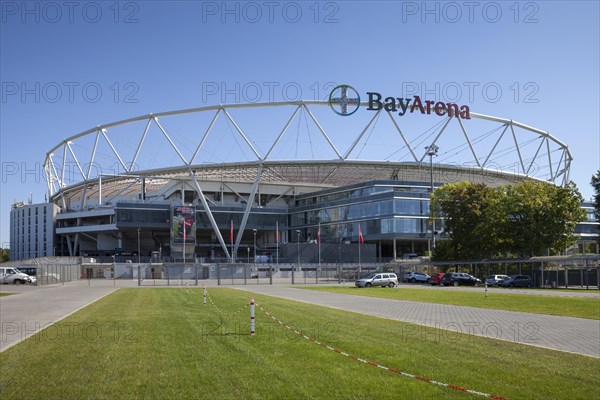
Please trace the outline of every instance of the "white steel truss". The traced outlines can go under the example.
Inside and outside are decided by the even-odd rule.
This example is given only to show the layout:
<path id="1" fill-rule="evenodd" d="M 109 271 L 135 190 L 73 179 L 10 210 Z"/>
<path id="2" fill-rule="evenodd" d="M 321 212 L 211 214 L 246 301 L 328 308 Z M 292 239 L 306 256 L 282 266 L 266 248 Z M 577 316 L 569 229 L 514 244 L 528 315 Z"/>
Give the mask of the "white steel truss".
<path id="1" fill-rule="evenodd" d="M 47 152 L 44 163 L 49 197 L 54 201 L 59 201 L 66 208 L 65 194 L 75 187 L 82 190 L 81 207 L 85 206 L 88 196 L 96 195 L 101 200 L 104 181 L 119 181 L 131 185 L 139 177 L 160 175 L 160 179 L 168 179 L 168 174 L 187 176 L 201 201 L 215 234 L 228 258 L 237 252 L 260 183 L 265 181 L 295 182 L 310 181 L 316 184 L 342 184 L 338 177 L 343 165 L 356 163 L 357 159 L 351 159 L 358 145 L 383 111 L 387 113 L 393 125 L 393 129 L 415 164 L 423 164 L 426 155 L 421 144 L 410 143 L 401 119 L 390 112 L 378 110 L 362 128 L 358 127 L 358 135 L 350 141 L 349 147 L 343 152 L 313 113 L 315 107 L 329 106 L 328 102 L 318 101 L 297 101 L 290 102 L 219 105 L 150 114 L 97 126 L 63 140 Z M 201 178 L 202 171 L 215 170 L 219 165 L 194 165 L 198 155 L 202 153 L 204 145 L 220 116 L 233 126 L 232 132 L 249 151 L 253 158 L 244 164 L 256 167 L 235 167 L 236 163 L 226 163 L 221 170 L 221 175 L 234 173 L 236 179 L 252 183 L 252 187 L 231 255 L 213 217 L 208 199 L 203 194 Z M 474 113 L 470 113 L 471 118 L 496 124 L 501 132 L 490 151 L 483 154 L 474 145 L 476 138 L 467 120 L 445 116 L 435 137 L 426 145 L 434 145 L 447 131 L 448 127 L 455 119 L 472 158 L 470 162 L 483 172 L 489 169 L 490 161 L 502 151 L 498 147 L 509 128 L 517 157 L 520 176 L 540 179 L 534 166 L 544 146 L 548 161 L 546 180 L 555 184 L 566 185 L 569 181 L 569 170 L 573 159 L 567 146 L 548 132 L 512 120 Z M 275 162 L 278 168 L 264 168 L 274 162 L 269 158 L 301 110 L 317 128 L 318 132 L 336 156 L 332 159 L 314 160 L 310 163 L 296 162 L 289 168 Z M 265 109 L 276 107 L 280 109 L 288 107 L 291 111 L 272 142 L 263 155 L 243 129 L 243 125 L 231 115 L 233 110 L 258 108 Z M 195 113 L 214 113 L 206 126 L 193 127 L 199 134 L 189 157 L 184 156 L 159 118 Z M 157 127 L 180 162 L 167 170 L 150 169 L 134 171 L 134 167 L 140 155 L 152 124 Z M 118 149 L 109 138 L 109 130 L 145 120 L 144 129 L 140 132 L 130 132 L 136 149 L 130 159 L 124 159 Z M 100 142 L 104 142 L 110 150 L 109 155 L 113 163 L 123 168 L 123 173 L 111 176 L 100 173 L 92 176 L 92 167 L 96 159 Z M 517 128 L 540 142 L 532 158 L 525 159 L 516 132 Z M 85 138 L 91 138 L 93 142 L 87 165 L 81 163 L 73 144 Z M 82 181 L 74 183 L 66 179 L 68 155 Z M 58 164 L 55 156 L 62 152 L 62 159 Z M 370 163 L 376 165 L 386 160 L 375 160 Z M 363 176 L 368 179 L 370 173 L 366 169 Z M 127 190 L 126 185 L 118 190 Z M 368 103 L 361 103 L 362 108 Z"/>

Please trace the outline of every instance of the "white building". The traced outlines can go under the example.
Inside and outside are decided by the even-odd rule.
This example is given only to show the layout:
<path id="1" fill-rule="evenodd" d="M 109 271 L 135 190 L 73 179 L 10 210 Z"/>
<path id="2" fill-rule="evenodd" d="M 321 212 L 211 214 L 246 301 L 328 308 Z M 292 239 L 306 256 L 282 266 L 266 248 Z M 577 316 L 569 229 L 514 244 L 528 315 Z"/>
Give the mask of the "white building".
<path id="1" fill-rule="evenodd" d="M 52 203 L 32 204 L 27 205 L 21 202 L 12 205 L 10 216 L 10 256 L 11 260 L 20 260 L 54 255 L 54 223 L 59 207 Z"/>

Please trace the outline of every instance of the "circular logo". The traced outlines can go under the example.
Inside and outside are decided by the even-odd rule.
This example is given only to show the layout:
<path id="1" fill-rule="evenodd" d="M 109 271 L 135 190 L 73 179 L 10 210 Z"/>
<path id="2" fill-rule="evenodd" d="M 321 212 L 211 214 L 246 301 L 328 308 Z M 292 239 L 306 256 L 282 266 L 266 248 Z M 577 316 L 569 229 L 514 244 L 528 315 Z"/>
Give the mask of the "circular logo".
<path id="1" fill-rule="evenodd" d="M 360 97 L 357 91 L 352 86 L 346 85 L 339 85 L 330 92 L 329 99 L 329 105 L 336 114 L 343 116 L 347 116 L 351 115 L 357 111 L 360 105 Z"/>

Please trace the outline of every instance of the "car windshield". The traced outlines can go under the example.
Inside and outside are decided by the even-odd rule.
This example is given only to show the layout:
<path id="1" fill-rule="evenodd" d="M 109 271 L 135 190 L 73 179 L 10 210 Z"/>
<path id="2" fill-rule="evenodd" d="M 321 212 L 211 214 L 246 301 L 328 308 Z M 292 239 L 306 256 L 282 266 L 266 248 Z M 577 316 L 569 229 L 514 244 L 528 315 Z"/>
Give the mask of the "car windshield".
<path id="1" fill-rule="evenodd" d="M 378 274 L 371 274 L 366 278 L 364 279 L 372 279 Z"/>

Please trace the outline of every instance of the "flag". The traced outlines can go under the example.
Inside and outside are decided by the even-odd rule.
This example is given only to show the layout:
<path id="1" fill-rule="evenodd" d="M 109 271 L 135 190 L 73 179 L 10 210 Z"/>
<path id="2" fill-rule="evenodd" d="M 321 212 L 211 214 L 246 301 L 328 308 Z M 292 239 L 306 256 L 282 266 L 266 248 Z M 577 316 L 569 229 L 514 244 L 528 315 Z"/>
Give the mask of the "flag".
<path id="1" fill-rule="evenodd" d="M 320 244 L 321 242 L 321 234 L 320 221 L 318 225 L 317 239 L 317 243 Z"/>
<path id="2" fill-rule="evenodd" d="M 364 238 L 362 232 L 361 226 L 360 223 L 358 227 L 359 235 L 359 243 L 364 243 Z"/>
<path id="3" fill-rule="evenodd" d="M 230 242 L 233 242 L 234 229 L 233 220 L 231 220 L 230 231 Z"/>
<path id="4" fill-rule="evenodd" d="M 279 241 L 279 236 L 278 221 L 276 221 L 276 229 L 275 238 L 277 244 Z"/>

